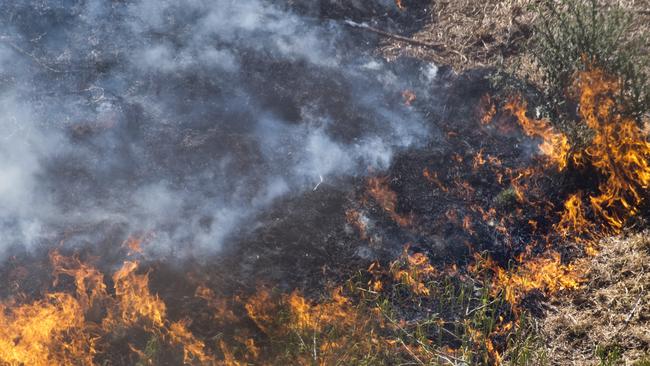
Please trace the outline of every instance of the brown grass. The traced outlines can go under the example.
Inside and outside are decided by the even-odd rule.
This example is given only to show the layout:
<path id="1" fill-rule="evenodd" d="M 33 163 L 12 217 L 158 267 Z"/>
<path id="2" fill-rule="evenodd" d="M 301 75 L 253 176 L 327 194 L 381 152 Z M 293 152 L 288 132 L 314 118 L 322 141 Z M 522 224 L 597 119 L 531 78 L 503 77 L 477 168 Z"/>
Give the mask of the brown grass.
<path id="1" fill-rule="evenodd" d="M 526 44 L 532 34 L 532 25 L 536 19 L 536 15 L 529 6 L 539 3 L 539 0 L 487 0 L 483 1 L 467 0 L 433 1 L 431 7 L 431 19 L 425 27 L 411 37 L 422 42 L 444 45 L 440 50 L 411 45 L 395 40 L 387 40 L 382 50 L 388 59 L 403 55 L 415 57 L 431 61 L 439 65 L 448 65 L 458 72 L 471 68 L 500 66 L 510 69 L 518 68 L 529 74 L 535 74 L 536 67 L 533 63 Z M 618 3 L 635 14 L 633 32 L 639 31 L 650 24 L 650 0 L 607 0 L 606 3 Z"/>
<path id="2" fill-rule="evenodd" d="M 547 349 L 553 363 L 559 365 L 597 365 L 601 361 L 597 355 L 597 349 L 612 349 L 619 347 L 621 354 L 621 363 L 632 364 L 647 356 L 650 351 L 650 231 L 627 238 L 613 238 L 603 241 L 600 253 L 592 260 L 586 283 L 582 290 L 553 299 L 546 316 L 541 325 Z"/>

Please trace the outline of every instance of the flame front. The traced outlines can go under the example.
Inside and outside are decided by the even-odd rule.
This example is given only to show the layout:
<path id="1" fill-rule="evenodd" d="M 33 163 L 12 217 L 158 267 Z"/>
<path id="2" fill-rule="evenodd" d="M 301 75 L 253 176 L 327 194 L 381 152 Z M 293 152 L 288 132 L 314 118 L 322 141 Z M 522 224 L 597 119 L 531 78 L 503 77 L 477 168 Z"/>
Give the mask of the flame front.
<path id="1" fill-rule="evenodd" d="M 650 155 L 650 145 L 645 134 L 632 118 L 624 117 L 620 106 L 616 104 L 615 95 L 619 94 L 620 86 L 618 82 L 598 69 L 579 73 L 576 85 L 580 99 L 579 113 L 585 123 L 595 134 L 594 138 L 583 154 L 576 154 L 574 160 L 580 165 L 589 164 L 598 170 L 605 178 L 598 188 L 598 193 L 589 196 L 591 207 L 597 215 L 603 218 L 614 233 L 619 232 L 629 218 L 636 215 L 650 185 L 650 166 L 648 162 Z"/>

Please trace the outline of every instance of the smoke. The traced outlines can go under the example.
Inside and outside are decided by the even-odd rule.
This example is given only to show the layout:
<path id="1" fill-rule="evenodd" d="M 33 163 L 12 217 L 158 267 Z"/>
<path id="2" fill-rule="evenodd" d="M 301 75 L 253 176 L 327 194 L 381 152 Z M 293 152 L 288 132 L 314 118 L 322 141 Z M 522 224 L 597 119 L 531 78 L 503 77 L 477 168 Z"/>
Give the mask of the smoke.
<path id="1" fill-rule="evenodd" d="M 217 251 L 244 219 L 250 219 L 281 196 L 302 193 L 337 177 L 358 175 L 387 168 L 396 151 L 426 142 L 432 132 L 418 111 L 401 103 L 401 93 L 409 88 L 424 96 L 435 75 L 435 67 L 414 70 L 414 75 L 397 75 L 391 65 L 371 55 L 372 41 L 349 33 L 342 23 L 298 13 L 283 5 L 263 0 L 175 1 L 18 1 L 0 0 L 0 109 L 0 172 L 0 248 L 49 246 L 65 232 L 113 223 L 132 233 L 153 233 L 155 244 L 147 250 L 156 255 L 192 255 Z M 66 240 L 74 244 L 74 236 L 66 235 Z"/>

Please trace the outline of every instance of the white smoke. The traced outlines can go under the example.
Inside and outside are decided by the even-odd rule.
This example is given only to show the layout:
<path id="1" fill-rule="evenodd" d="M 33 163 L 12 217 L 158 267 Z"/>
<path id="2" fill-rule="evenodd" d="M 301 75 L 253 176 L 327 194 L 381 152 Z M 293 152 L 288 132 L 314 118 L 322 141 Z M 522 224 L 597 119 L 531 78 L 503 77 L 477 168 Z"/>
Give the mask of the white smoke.
<path id="1" fill-rule="evenodd" d="M 302 193 L 331 178 L 387 168 L 396 150 L 423 143 L 430 132 L 422 118 L 413 110 L 394 101 L 409 86 L 383 62 L 352 48 L 342 25 L 298 15 L 273 2 L 258 0 L 183 1 L 139 0 L 127 2 L 81 1 L 68 4 L 53 1 L 19 2 L 0 0 L 0 34 L 21 49 L 0 44 L 0 109 L 0 249 L 18 244 L 27 246 L 52 240 L 52 233 L 95 222 L 119 222 L 134 232 L 155 232 L 156 245 L 149 250 L 154 255 L 185 255 L 218 250 L 243 220 L 252 218 L 282 195 Z M 435 69 L 425 69 L 424 78 L 431 82 Z"/>

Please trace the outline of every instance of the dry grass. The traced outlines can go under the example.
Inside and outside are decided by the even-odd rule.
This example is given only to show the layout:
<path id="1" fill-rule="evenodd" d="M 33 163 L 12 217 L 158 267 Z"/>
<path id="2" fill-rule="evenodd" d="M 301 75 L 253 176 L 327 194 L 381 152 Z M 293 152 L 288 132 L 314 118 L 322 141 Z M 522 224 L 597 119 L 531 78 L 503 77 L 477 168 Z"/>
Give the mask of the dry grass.
<path id="1" fill-rule="evenodd" d="M 478 67 L 503 67 L 507 69 L 517 69 L 534 77 L 536 68 L 529 53 L 526 44 L 532 34 L 532 25 L 536 19 L 536 12 L 530 8 L 540 0 L 488 0 L 484 1 L 464 0 L 446 1 L 433 1 L 431 8 L 431 19 L 425 27 L 411 37 L 417 40 L 428 43 L 444 45 L 439 50 L 410 45 L 394 40 L 387 40 L 382 52 L 389 59 L 402 55 L 416 57 L 434 62 L 440 65 L 449 65 L 457 72 Z M 650 25 L 650 0 L 606 0 L 610 3 L 618 3 L 635 14 L 633 31 L 637 32 Z"/>
<path id="2" fill-rule="evenodd" d="M 608 364 L 601 359 L 609 352 L 612 359 L 618 359 L 616 364 L 631 365 L 647 356 L 650 351 L 650 231 L 627 238 L 613 238 L 603 241 L 600 253 L 593 259 L 587 276 L 588 280 L 582 290 L 554 299 L 546 316 L 542 321 L 543 334 L 546 339 L 546 346 L 554 365 L 589 365 Z"/>
<path id="3" fill-rule="evenodd" d="M 531 13 L 525 10 L 530 0 L 514 0 L 502 1 L 490 0 L 482 2 L 468 0 L 436 1 L 432 6 L 432 18 L 429 24 L 412 38 L 430 43 L 439 43 L 444 45 L 443 50 L 434 50 L 402 45 L 398 42 L 393 42 L 384 48 L 385 54 L 390 57 L 404 54 L 430 60 L 440 64 L 450 65 L 457 71 L 473 67 L 488 66 L 498 63 L 503 56 L 517 53 L 522 41 L 528 38 L 530 29 L 529 24 L 533 21 Z"/>

